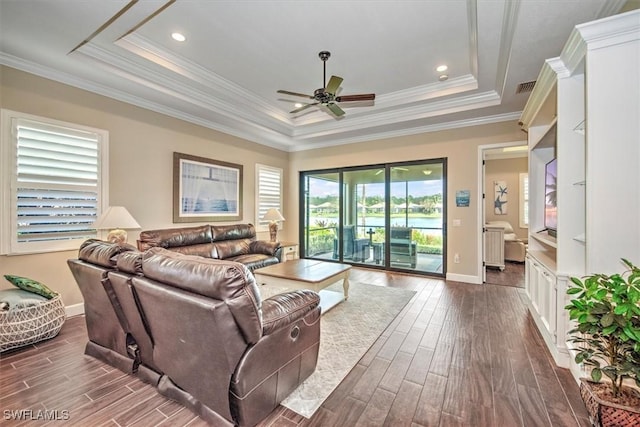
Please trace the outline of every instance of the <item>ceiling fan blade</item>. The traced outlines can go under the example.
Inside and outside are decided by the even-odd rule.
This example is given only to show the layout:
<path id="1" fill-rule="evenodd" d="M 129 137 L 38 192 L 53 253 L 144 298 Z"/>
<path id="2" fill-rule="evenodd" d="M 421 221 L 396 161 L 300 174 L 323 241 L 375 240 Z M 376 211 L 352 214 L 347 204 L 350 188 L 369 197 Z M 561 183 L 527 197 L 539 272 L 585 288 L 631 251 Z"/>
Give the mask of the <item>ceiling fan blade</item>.
<path id="1" fill-rule="evenodd" d="M 370 101 L 375 100 L 375 94 L 357 94 L 353 95 L 344 95 L 336 97 L 335 100 L 337 102 L 342 102 L 363 101 Z"/>
<path id="2" fill-rule="evenodd" d="M 331 76 L 331 77 L 325 89 L 325 92 L 335 95 L 336 92 L 340 86 L 343 80 L 343 78 L 336 76 Z"/>
<path id="3" fill-rule="evenodd" d="M 294 114 L 304 110 L 312 106 L 318 105 L 319 103 L 315 102 L 317 103 L 312 103 L 303 105 L 303 106 L 298 108 L 291 111 L 289 112 L 292 114 Z"/>
<path id="4" fill-rule="evenodd" d="M 283 90 L 278 90 L 277 93 L 285 94 L 295 96 L 306 97 L 304 98 L 314 99 L 314 97 L 310 95 L 294 92 Z"/>
<path id="5" fill-rule="evenodd" d="M 329 103 L 325 106 L 337 117 L 339 117 L 345 114 L 345 111 L 340 108 L 337 104 L 333 103 Z"/>

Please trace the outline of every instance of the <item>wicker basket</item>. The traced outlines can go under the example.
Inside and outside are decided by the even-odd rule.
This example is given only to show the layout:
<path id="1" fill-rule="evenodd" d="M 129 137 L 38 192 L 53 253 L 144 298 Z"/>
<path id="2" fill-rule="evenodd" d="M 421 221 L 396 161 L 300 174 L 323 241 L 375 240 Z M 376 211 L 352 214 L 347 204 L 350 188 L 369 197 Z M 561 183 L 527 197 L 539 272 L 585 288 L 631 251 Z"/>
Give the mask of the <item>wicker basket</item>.
<path id="1" fill-rule="evenodd" d="M 597 427 L 635 427 L 640 426 L 640 409 L 627 407 L 613 403 L 604 401 L 594 394 L 587 379 L 581 378 L 580 387 L 580 394 L 587 408 L 590 418 L 592 424 Z"/>
<path id="2" fill-rule="evenodd" d="M 53 298 L 36 305 L 23 308 L 17 308 L 0 312 L 0 352 L 38 342 L 44 340 L 52 338 L 58 334 L 66 318 L 65 308 L 60 295 L 58 295 Z"/>

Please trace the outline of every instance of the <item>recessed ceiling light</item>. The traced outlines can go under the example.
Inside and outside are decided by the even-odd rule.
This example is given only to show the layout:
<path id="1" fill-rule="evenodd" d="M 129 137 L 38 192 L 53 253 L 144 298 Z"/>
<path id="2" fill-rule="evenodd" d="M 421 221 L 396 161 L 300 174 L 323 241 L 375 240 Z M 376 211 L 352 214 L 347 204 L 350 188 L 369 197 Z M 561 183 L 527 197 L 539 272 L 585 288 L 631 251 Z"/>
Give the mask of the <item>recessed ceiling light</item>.
<path id="1" fill-rule="evenodd" d="M 303 106 L 302 105 L 301 103 L 295 103 L 294 106 L 295 108 L 299 108 Z"/>
<path id="2" fill-rule="evenodd" d="M 443 74 L 439 76 L 439 80 L 442 81 L 446 81 L 448 79 L 448 75 L 447 74 Z"/>
<path id="3" fill-rule="evenodd" d="M 186 40 L 186 37 L 182 34 L 178 32 L 175 32 L 171 34 L 171 37 L 175 40 L 179 42 L 182 42 Z"/>
<path id="4" fill-rule="evenodd" d="M 448 68 L 448 66 L 446 65 L 441 65 L 436 68 L 436 71 L 441 73 L 447 70 Z"/>

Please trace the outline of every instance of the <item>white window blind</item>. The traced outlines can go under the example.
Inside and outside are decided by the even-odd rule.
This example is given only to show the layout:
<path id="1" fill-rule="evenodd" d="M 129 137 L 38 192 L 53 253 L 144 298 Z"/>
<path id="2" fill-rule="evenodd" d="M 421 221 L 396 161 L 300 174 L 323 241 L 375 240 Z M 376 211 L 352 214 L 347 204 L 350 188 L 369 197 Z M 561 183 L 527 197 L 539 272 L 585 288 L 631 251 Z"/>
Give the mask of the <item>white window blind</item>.
<path id="1" fill-rule="evenodd" d="M 10 213 L 2 230 L 9 230 L 9 239 L 3 243 L 3 253 L 23 253 L 76 249 L 79 242 L 97 235 L 92 225 L 100 211 L 102 197 L 101 156 L 106 137 L 105 132 L 43 119 L 39 120 L 13 116 L 11 120 L 11 136 L 8 150 L 11 154 L 10 166 L 13 171 L 9 193 Z"/>
<path id="2" fill-rule="evenodd" d="M 269 221 L 263 221 L 262 218 L 268 209 L 275 208 L 282 212 L 282 184 L 283 170 L 279 168 L 258 164 L 257 163 L 256 168 L 256 226 L 258 230 L 263 231 L 268 230 Z"/>
<path id="3" fill-rule="evenodd" d="M 529 210 L 529 178 L 527 173 L 522 173 L 519 175 L 520 181 L 520 228 L 528 228 Z"/>

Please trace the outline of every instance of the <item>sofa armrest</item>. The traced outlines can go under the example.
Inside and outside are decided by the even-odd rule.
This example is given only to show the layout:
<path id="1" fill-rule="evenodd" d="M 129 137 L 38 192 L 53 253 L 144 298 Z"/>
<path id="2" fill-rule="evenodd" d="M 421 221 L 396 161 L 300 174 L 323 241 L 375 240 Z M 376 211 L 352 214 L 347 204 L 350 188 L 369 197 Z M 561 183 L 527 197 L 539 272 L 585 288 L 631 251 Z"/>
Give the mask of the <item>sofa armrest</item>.
<path id="1" fill-rule="evenodd" d="M 298 290 L 290 292 L 276 295 L 262 301 L 263 327 L 263 336 L 271 333 L 295 322 L 299 319 L 303 317 L 318 306 L 320 301 L 320 297 L 316 292 L 309 290 Z"/>
<path id="2" fill-rule="evenodd" d="M 251 241 L 249 248 L 249 253 L 259 254 L 263 254 L 272 256 L 276 256 L 276 252 L 280 247 L 280 242 L 270 242 L 262 240 Z"/>

